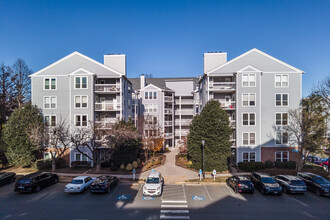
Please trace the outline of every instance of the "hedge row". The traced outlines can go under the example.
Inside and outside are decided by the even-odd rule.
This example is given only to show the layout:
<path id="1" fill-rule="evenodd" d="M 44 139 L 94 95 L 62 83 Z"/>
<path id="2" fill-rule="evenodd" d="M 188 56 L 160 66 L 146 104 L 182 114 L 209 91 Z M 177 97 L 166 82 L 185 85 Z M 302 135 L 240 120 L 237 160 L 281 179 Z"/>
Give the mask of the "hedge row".
<path id="1" fill-rule="evenodd" d="M 262 170 L 266 168 L 270 169 L 275 167 L 281 169 L 295 169 L 296 167 L 296 162 L 294 161 L 288 161 L 284 162 L 278 161 L 272 162 L 274 161 L 266 161 L 265 163 L 261 162 L 239 162 L 238 165 L 239 169 L 240 169 L 246 172 L 249 172 Z"/>
<path id="2" fill-rule="evenodd" d="M 47 169 L 51 169 L 52 167 L 52 163 L 51 159 L 38 159 L 40 160 L 36 160 L 34 164 L 35 165 L 33 166 L 39 170 Z M 56 167 L 58 168 L 62 168 L 67 166 L 67 162 L 62 158 L 60 158 L 56 160 Z"/>

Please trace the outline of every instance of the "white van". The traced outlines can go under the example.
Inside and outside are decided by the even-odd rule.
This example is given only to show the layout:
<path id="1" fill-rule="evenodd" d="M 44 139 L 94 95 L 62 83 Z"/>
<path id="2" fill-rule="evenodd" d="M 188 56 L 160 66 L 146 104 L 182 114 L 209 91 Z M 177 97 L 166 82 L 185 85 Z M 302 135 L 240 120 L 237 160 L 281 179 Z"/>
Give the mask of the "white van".
<path id="1" fill-rule="evenodd" d="M 160 172 L 152 171 L 151 171 L 147 178 L 143 187 L 143 195 L 152 196 L 160 196 L 162 193 L 164 181 L 162 176 L 161 176 Z"/>

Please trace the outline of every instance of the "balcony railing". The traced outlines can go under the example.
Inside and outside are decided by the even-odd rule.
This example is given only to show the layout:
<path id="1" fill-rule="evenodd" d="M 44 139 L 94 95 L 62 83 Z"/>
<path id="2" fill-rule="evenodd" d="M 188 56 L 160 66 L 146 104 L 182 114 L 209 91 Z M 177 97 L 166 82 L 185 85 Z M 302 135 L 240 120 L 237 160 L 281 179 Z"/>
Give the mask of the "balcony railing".
<path id="1" fill-rule="evenodd" d="M 120 109 L 120 104 L 116 104 L 107 102 L 104 102 L 100 103 L 95 103 L 95 111 L 119 111 Z"/>
<path id="2" fill-rule="evenodd" d="M 164 137 L 165 135 L 165 139 L 168 139 L 173 138 L 173 133 L 165 133 Z"/>
<path id="3" fill-rule="evenodd" d="M 173 114 L 173 110 L 169 108 L 165 108 L 164 110 L 164 114 Z"/>
<path id="4" fill-rule="evenodd" d="M 234 82 L 214 82 L 212 83 L 211 81 L 209 88 L 210 86 L 210 90 L 225 91 L 235 91 L 236 89 L 236 83 Z"/>
<path id="5" fill-rule="evenodd" d="M 171 121 L 164 121 L 164 125 L 167 126 L 172 126 L 173 124 L 173 122 Z"/>
<path id="6" fill-rule="evenodd" d="M 176 110 L 175 114 L 176 112 L 176 115 L 182 114 L 180 115 L 193 115 L 194 114 L 194 110 L 192 109 L 183 109 L 179 110 Z"/>
<path id="7" fill-rule="evenodd" d="M 112 128 L 113 126 L 117 121 L 117 118 L 116 120 L 112 120 L 108 121 L 109 120 L 105 121 L 95 121 L 95 123 L 97 127 L 98 128 L 103 129 Z"/>
<path id="8" fill-rule="evenodd" d="M 194 100 L 192 99 L 181 99 L 181 102 L 180 100 L 176 100 L 176 103 L 174 104 L 181 105 L 193 105 L 194 104 Z"/>
<path id="9" fill-rule="evenodd" d="M 114 84 L 95 84 L 95 92 L 120 92 L 120 85 Z"/>
<path id="10" fill-rule="evenodd" d="M 180 124 L 184 126 L 189 126 L 191 124 L 192 120 L 193 119 L 184 119 L 182 120 L 176 120 L 175 123 L 176 125 L 180 125 Z"/>
<path id="11" fill-rule="evenodd" d="M 235 101 L 231 101 L 227 103 L 225 102 L 220 102 L 221 108 L 223 108 L 225 110 L 235 110 L 236 108 L 236 103 Z"/>
<path id="12" fill-rule="evenodd" d="M 165 96 L 164 99 L 165 102 L 172 102 L 173 101 L 173 97 L 171 97 Z"/>

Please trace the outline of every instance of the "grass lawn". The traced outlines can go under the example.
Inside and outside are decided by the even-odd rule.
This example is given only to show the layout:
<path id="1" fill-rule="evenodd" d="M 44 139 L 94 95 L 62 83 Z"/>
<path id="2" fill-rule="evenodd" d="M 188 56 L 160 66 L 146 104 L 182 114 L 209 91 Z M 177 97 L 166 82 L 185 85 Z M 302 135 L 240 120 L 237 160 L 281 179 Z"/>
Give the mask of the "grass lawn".
<path id="1" fill-rule="evenodd" d="M 229 178 L 229 176 L 225 177 L 216 177 L 215 180 L 212 178 L 208 178 L 202 179 L 202 181 L 199 180 L 201 179 L 195 179 L 185 181 L 187 182 L 205 182 L 209 183 L 214 182 L 221 183 L 225 183 L 227 178 Z"/>
<path id="2" fill-rule="evenodd" d="M 24 168 L 21 166 L 11 166 L 13 167 L 9 167 L 7 168 L 1 169 L 1 172 L 14 172 L 18 175 L 26 175 L 32 173 L 38 172 L 38 169 L 34 168 L 35 167 Z"/>

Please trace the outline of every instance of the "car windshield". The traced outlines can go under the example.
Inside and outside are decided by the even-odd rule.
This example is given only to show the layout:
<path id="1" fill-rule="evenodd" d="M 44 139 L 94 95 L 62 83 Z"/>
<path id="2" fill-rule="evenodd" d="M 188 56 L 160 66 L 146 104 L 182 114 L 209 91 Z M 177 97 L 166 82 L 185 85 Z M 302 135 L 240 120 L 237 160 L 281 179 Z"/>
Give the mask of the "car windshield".
<path id="1" fill-rule="evenodd" d="M 268 177 L 261 178 L 262 182 L 265 183 L 275 183 L 277 182 L 273 179 L 269 177 Z"/>
<path id="2" fill-rule="evenodd" d="M 71 184 L 83 184 L 83 180 L 74 180 L 76 179 L 72 180 Z"/>
<path id="3" fill-rule="evenodd" d="M 106 181 L 108 179 L 105 177 L 100 177 L 102 178 L 98 178 L 93 182 L 98 183 L 102 183 Z"/>
<path id="4" fill-rule="evenodd" d="M 23 179 L 19 180 L 19 183 L 22 184 L 30 184 L 31 182 L 31 180 L 29 179 Z"/>
<path id="5" fill-rule="evenodd" d="M 302 181 L 300 180 L 291 180 L 291 182 L 290 180 L 291 184 L 299 186 L 297 185 L 301 186 L 306 184 Z"/>
<path id="6" fill-rule="evenodd" d="M 250 185 L 251 183 L 251 181 L 247 180 L 243 180 L 245 181 L 240 181 L 241 184 Z"/>
<path id="7" fill-rule="evenodd" d="M 159 183 L 159 178 L 152 177 L 148 177 L 147 181 L 145 182 L 148 183 Z"/>
<path id="8" fill-rule="evenodd" d="M 314 182 L 314 183 L 319 184 L 329 184 L 329 180 L 328 182 L 325 178 L 321 177 L 315 177 L 313 178 Z"/>

